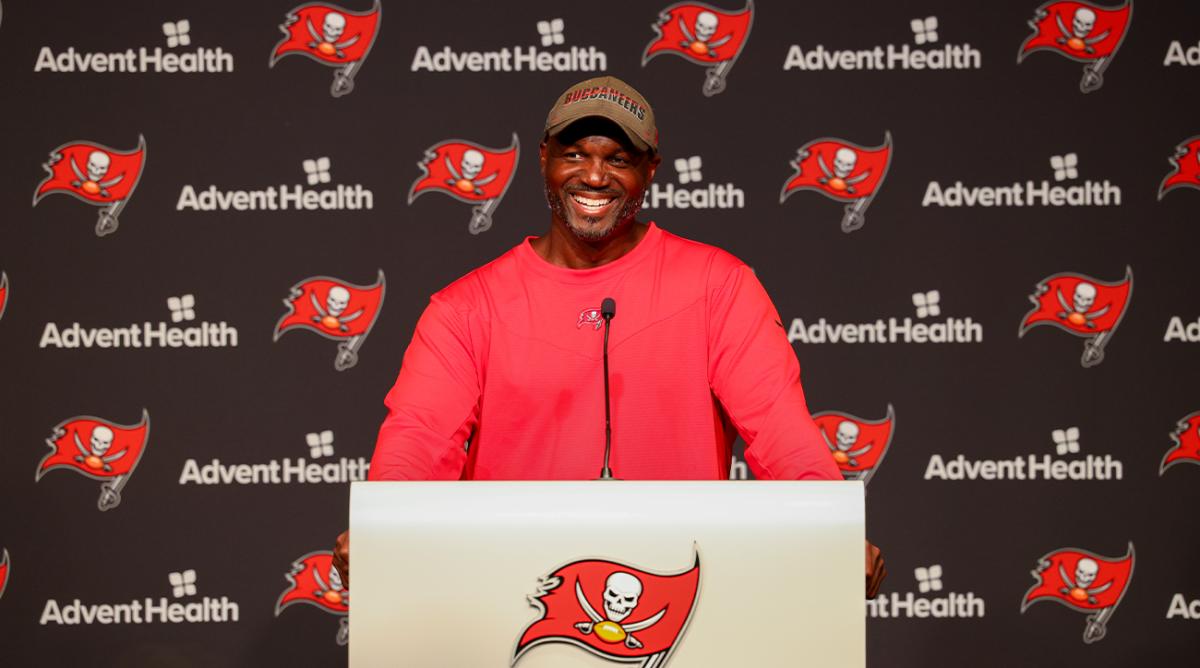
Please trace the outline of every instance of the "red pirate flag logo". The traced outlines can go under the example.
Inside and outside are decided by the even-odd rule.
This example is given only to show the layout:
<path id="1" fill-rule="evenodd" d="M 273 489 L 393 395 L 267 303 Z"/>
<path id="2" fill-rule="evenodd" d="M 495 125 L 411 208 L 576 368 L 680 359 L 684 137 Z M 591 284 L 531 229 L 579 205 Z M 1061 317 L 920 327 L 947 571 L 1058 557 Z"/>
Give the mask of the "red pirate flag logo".
<path id="1" fill-rule="evenodd" d="M 274 48 L 269 64 L 272 68 L 278 60 L 288 55 L 302 55 L 328 66 L 337 67 L 330 90 L 332 97 L 342 97 L 354 89 L 354 77 L 364 62 L 378 34 L 381 15 L 379 0 L 375 0 L 373 9 L 362 12 L 352 12 L 332 4 L 317 2 L 301 5 L 288 13 L 284 23 L 278 27 L 286 35 Z"/>
<path id="2" fill-rule="evenodd" d="M 613 561 L 599 560 L 580 560 L 564 565 L 540 580 L 537 592 L 529 597 L 530 603 L 541 612 L 540 617 L 527 627 L 517 641 L 513 659 L 514 666 L 526 652 L 539 644 L 552 642 L 573 644 L 598 656 L 616 662 L 637 663 L 644 668 L 661 668 L 665 666 L 683 634 L 697 604 L 700 579 L 700 567 L 698 553 L 692 568 L 675 574 L 656 574 Z"/>
<path id="3" fill-rule="evenodd" d="M 1022 43 L 1017 59 L 1019 64 L 1029 53 L 1041 50 L 1051 50 L 1071 59 L 1086 63 L 1079 89 L 1086 94 L 1098 89 L 1103 85 L 1103 74 L 1125 38 L 1132 14 L 1131 0 L 1127 0 L 1124 5 L 1114 8 L 1100 7 L 1086 2 L 1064 1 L 1051 1 L 1039 7 L 1028 24 L 1034 32 Z"/>
<path id="4" fill-rule="evenodd" d="M 1200 189 L 1200 134 L 1187 139 L 1177 146 L 1175 155 L 1167 159 L 1175 170 L 1163 178 L 1158 194 L 1158 199 L 1161 200 L 1166 193 L 1174 188 L 1181 187 Z"/>
<path id="5" fill-rule="evenodd" d="M 1169 435 L 1175 445 L 1165 453 L 1160 466 L 1160 477 L 1167 468 L 1179 463 L 1200 464 L 1200 411 L 1196 411 L 1179 420 L 1175 431 Z"/>
<path id="6" fill-rule="evenodd" d="M 780 196 L 781 205 L 792 193 L 802 189 L 815 190 L 835 201 L 847 202 L 841 224 L 842 230 L 847 233 L 860 229 L 865 222 L 865 211 L 873 200 L 889 169 L 893 151 L 890 132 L 885 131 L 884 142 L 877 147 L 867 148 L 836 138 L 824 138 L 811 141 L 798 149 L 796 158 L 789 163 L 796 171 L 783 186 Z"/>
<path id="7" fill-rule="evenodd" d="M 703 95 L 712 97 L 726 88 L 726 78 L 745 46 L 753 23 L 753 1 L 748 0 L 743 10 L 730 12 L 715 8 L 704 3 L 684 2 L 673 4 L 661 12 L 656 22 L 651 26 L 657 35 L 646 47 L 642 59 L 643 67 L 650 59 L 663 54 L 676 55 L 698 64 L 711 66 L 706 70 L 706 79 L 702 87 Z"/>
<path id="8" fill-rule="evenodd" d="M 1034 294 L 1028 298 L 1035 306 L 1023 319 L 1019 332 L 1019 339 L 1031 328 L 1041 325 L 1052 325 L 1077 336 L 1086 337 L 1081 363 L 1083 367 L 1093 367 L 1104 359 L 1104 349 L 1123 317 L 1130 301 L 1133 285 L 1132 269 L 1128 267 L 1124 280 L 1113 282 L 1103 282 L 1082 274 L 1068 272 L 1053 275 L 1038 283 Z"/>
<path id="9" fill-rule="evenodd" d="M 120 425 L 98 417 L 80 416 L 68 419 L 55 426 L 50 437 L 45 441 L 52 451 L 41 460 L 35 475 L 35 482 L 54 469 L 67 468 L 93 479 L 103 481 L 97 504 L 100 511 L 106 511 L 120 505 L 121 491 L 141 459 L 148 443 L 150 421 L 147 411 L 143 409 L 141 422 L 134 425 Z"/>
<path id="10" fill-rule="evenodd" d="M 283 610 L 295 604 L 306 604 L 314 606 L 324 611 L 341 617 L 335 641 L 339 646 L 348 644 L 348 633 L 349 591 L 343 584 L 339 573 L 332 565 L 332 550 L 309 552 L 292 563 L 291 571 L 284 575 L 290 586 L 282 592 L 276 604 L 275 614 L 277 618 Z"/>
<path id="11" fill-rule="evenodd" d="M 519 155 L 519 141 L 515 132 L 510 147 L 502 149 L 492 149 L 471 142 L 453 139 L 440 142 L 428 148 L 417 165 L 423 171 L 410 188 L 408 199 L 410 205 L 419 196 L 427 192 L 441 192 L 464 202 L 474 203 L 468 230 L 474 235 L 491 228 L 492 214 L 506 193 L 513 179 Z"/>
<path id="12" fill-rule="evenodd" d="M 1031 574 L 1037 581 L 1026 593 L 1021 606 L 1021 614 L 1034 603 L 1050 600 L 1081 612 L 1089 613 L 1083 636 L 1084 643 L 1096 642 L 1105 636 L 1108 622 L 1125 594 L 1132 576 L 1134 565 L 1134 544 L 1129 543 L 1127 555 L 1116 558 L 1104 557 L 1085 550 L 1066 548 L 1053 551 L 1040 558 Z"/>
<path id="13" fill-rule="evenodd" d="M 2 598 L 6 588 L 11 571 L 9 555 L 6 548 L 0 552 L 0 598 Z"/>
<path id="14" fill-rule="evenodd" d="M 51 151 L 49 159 L 42 167 L 50 174 L 37 187 L 33 200 L 34 207 L 45 196 L 56 193 L 69 195 L 100 208 L 95 231 L 98 237 L 115 232 L 119 224 L 119 215 L 133 193 L 142 175 L 146 157 L 146 144 L 143 136 L 139 135 L 138 145 L 134 150 L 120 151 L 93 142 L 77 141 L 64 144 Z"/>
<path id="15" fill-rule="evenodd" d="M 369 286 L 354 285 L 338 279 L 321 276 L 306 279 L 294 285 L 283 301 L 288 310 L 277 323 L 274 334 L 275 342 L 287 331 L 297 328 L 307 329 L 327 338 L 340 341 L 334 363 L 335 369 L 342 371 L 353 367 L 358 361 L 358 352 L 372 328 L 380 312 L 385 292 L 385 281 L 383 271 L 379 270 L 376 283 Z"/>
<path id="16" fill-rule="evenodd" d="M 867 484 L 886 455 L 892 439 L 895 423 L 893 406 L 888 403 L 886 416 L 878 420 L 867 420 L 839 411 L 825 411 L 812 416 L 845 480 L 861 480 Z"/>
<path id="17" fill-rule="evenodd" d="M 0 270 L 0 318 L 2 318 L 6 309 L 9 291 L 8 280 L 6 273 Z"/>

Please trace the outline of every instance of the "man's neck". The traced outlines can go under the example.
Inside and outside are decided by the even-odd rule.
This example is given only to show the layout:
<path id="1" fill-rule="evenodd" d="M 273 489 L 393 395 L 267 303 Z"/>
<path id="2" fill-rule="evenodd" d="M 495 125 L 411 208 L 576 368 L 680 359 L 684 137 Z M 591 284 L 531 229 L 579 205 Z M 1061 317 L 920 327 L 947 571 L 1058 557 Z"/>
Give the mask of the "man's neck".
<path id="1" fill-rule="evenodd" d="M 555 218 L 547 235 L 530 240 L 531 245 L 541 258 L 556 266 L 572 269 L 588 269 L 604 265 L 621 257 L 633 249 L 641 240 L 648 230 L 648 225 L 632 220 L 617 226 L 610 235 L 603 239 L 592 241 L 582 239 L 569 230 L 565 222 Z"/>

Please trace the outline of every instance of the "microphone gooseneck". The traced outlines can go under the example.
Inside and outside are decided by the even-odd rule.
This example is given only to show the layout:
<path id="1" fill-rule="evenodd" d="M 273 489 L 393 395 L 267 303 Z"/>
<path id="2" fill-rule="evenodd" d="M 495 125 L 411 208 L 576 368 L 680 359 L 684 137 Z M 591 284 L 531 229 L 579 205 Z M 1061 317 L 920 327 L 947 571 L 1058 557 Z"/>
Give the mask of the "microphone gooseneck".
<path id="1" fill-rule="evenodd" d="M 615 300 L 609 297 L 603 300 L 601 308 L 601 314 L 604 320 L 603 361 L 605 406 L 605 446 L 603 463 L 599 478 L 601 480 L 615 480 L 609 465 L 611 450 L 611 418 L 608 355 L 609 329 L 611 320 L 615 317 Z"/>

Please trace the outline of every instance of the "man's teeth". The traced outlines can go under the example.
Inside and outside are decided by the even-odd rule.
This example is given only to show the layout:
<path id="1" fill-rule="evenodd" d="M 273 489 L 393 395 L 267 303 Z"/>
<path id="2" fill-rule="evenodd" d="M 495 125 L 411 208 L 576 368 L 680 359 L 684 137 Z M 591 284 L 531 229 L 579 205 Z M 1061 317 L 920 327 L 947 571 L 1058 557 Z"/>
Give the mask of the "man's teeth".
<path id="1" fill-rule="evenodd" d="M 611 197 L 598 199 L 588 197 L 578 194 L 571 194 L 572 198 L 576 201 L 585 206 L 596 208 L 602 207 L 608 204 L 615 199 Z"/>

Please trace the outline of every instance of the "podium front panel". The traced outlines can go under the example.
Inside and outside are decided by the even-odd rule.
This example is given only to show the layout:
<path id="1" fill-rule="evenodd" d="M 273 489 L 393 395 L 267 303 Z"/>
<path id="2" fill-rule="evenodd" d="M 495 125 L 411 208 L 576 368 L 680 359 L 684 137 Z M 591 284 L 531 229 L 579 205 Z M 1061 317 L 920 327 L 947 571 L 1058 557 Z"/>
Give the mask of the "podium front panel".
<path id="1" fill-rule="evenodd" d="M 679 667 L 865 666 L 863 486 L 857 482 L 588 482 L 401 482 L 353 483 L 351 495 L 352 576 L 350 626 L 350 665 L 354 668 L 380 666 L 561 668 L 610 666 Z"/>

